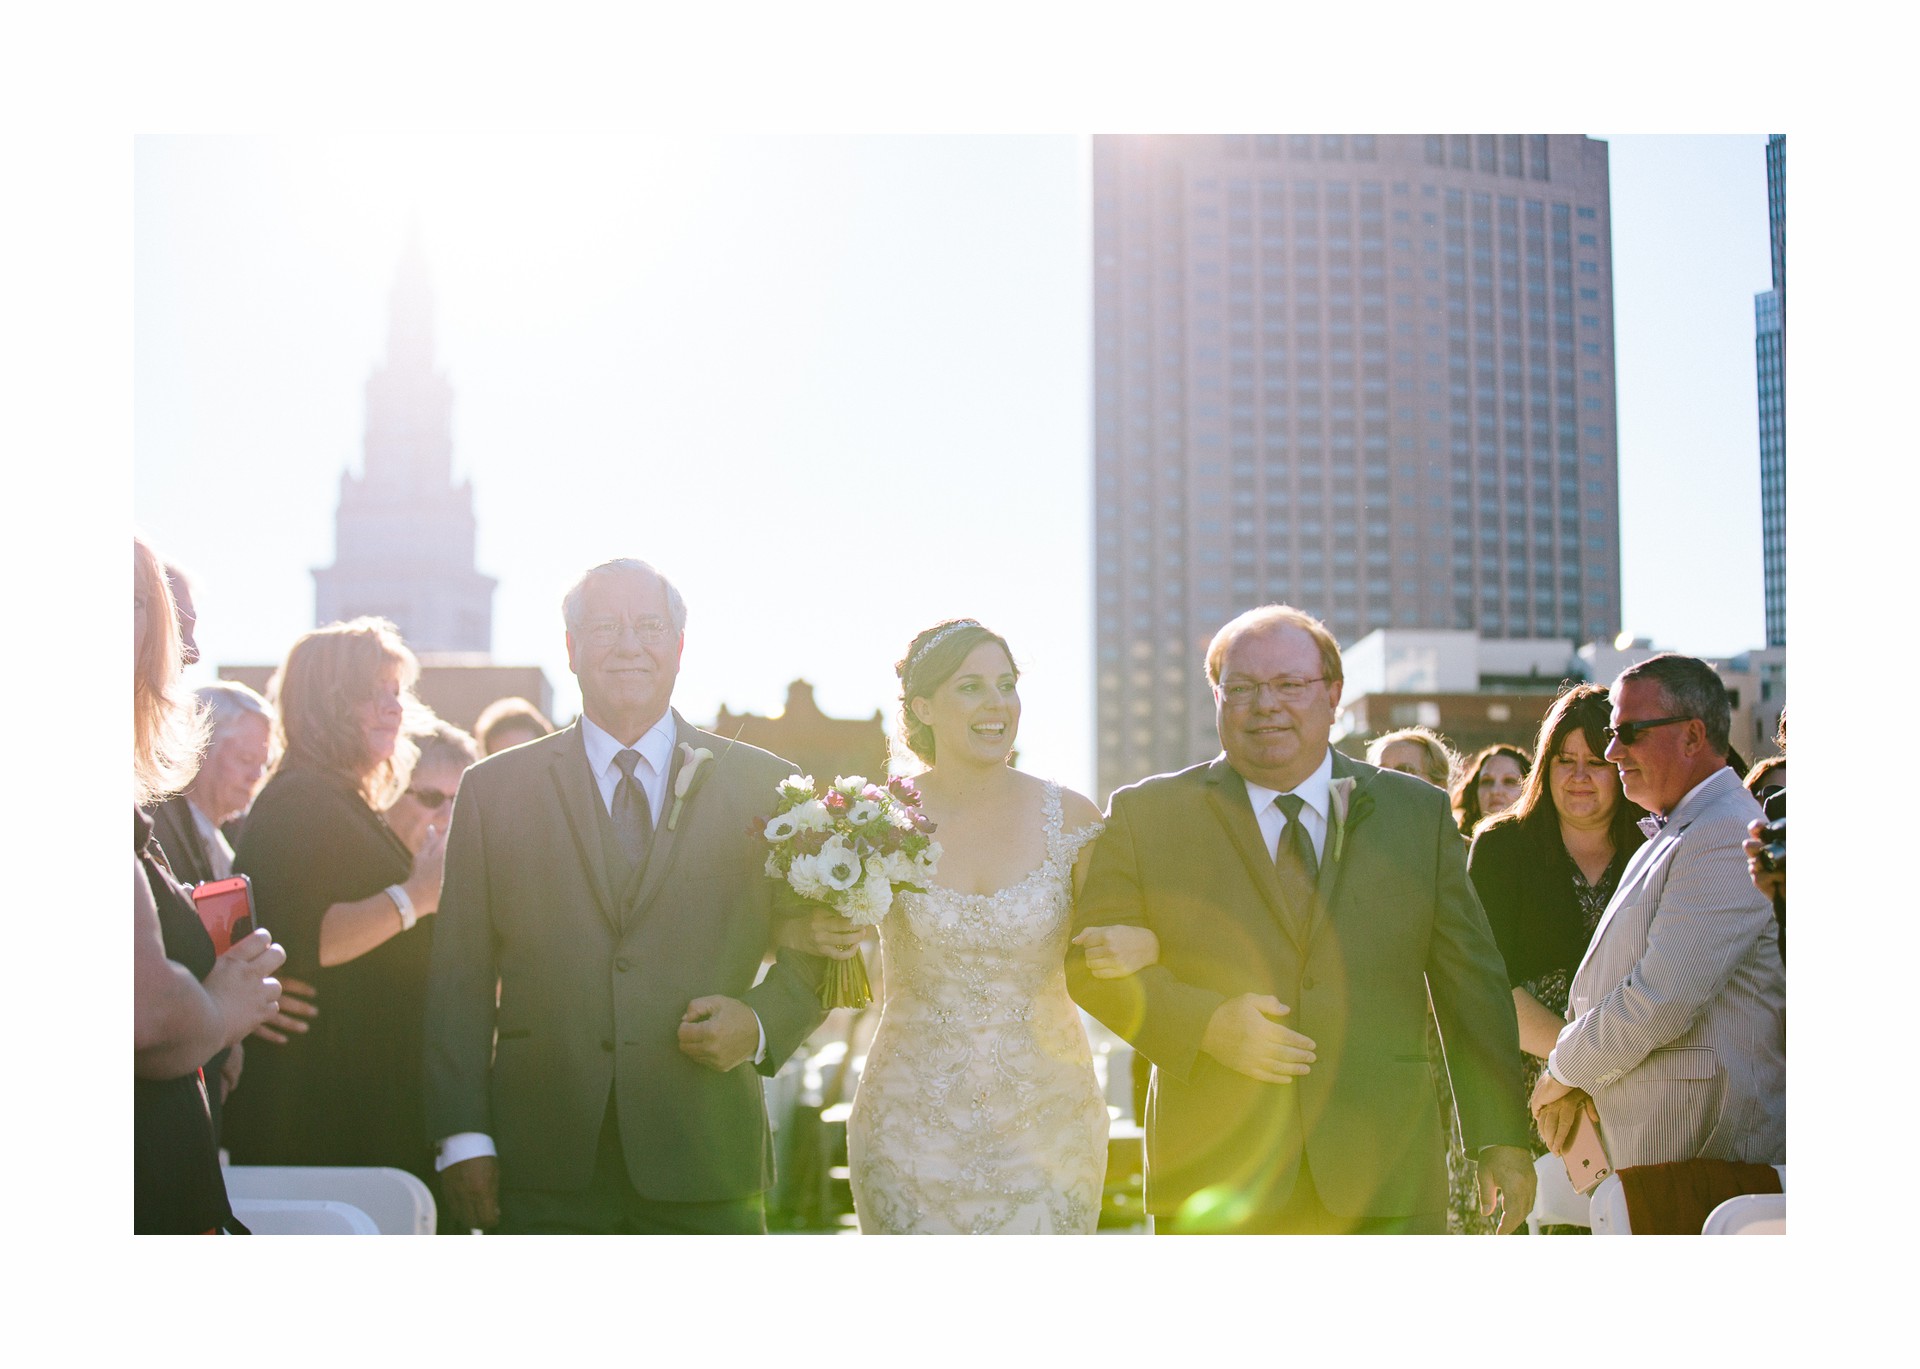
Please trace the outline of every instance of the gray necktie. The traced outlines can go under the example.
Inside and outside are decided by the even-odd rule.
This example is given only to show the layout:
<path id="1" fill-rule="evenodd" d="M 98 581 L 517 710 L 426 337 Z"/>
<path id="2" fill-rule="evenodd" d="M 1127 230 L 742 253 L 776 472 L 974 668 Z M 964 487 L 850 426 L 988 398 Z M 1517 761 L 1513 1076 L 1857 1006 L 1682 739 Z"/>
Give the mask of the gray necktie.
<path id="1" fill-rule="evenodd" d="M 1275 864 L 1289 909 L 1298 917 L 1303 925 L 1311 920 L 1318 865 L 1311 838 L 1301 821 L 1301 811 L 1305 803 L 1298 794 L 1277 794 L 1275 801 L 1287 820 L 1277 846 Z"/>
<path id="2" fill-rule="evenodd" d="M 613 761 L 621 774 L 613 796 L 611 815 L 617 837 L 634 871 L 644 867 L 652 842 L 654 828 L 650 806 L 644 787 L 633 774 L 640 757 L 638 751 L 630 748 L 617 753 Z"/>

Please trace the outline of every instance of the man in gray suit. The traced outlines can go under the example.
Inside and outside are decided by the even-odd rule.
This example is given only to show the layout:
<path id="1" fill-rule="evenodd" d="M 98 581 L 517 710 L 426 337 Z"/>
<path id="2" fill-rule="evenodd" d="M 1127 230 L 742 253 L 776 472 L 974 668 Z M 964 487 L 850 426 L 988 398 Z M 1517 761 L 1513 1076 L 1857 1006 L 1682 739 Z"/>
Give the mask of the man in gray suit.
<path id="1" fill-rule="evenodd" d="M 1146 1204 L 1158 1233 L 1438 1233 L 1446 1229 L 1445 1130 L 1430 1076 L 1426 1032 L 1430 1002 L 1437 1014 L 1465 1143 L 1479 1161 L 1483 1211 L 1502 1210 L 1501 1230 L 1512 1231 L 1532 1207 L 1534 1176 L 1521 1103 L 1517 1025 L 1502 961 L 1466 871 L 1464 847 L 1441 789 L 1334 753 L 1328 743 L 1343 684 L 1339 646 L 1318 619 L 1278 604 L 1244 613 L 1217 632 L 1206 657 L 1223 753 L 1213 761 L 1116 791 L 1075 909 L 1075 928 L 1120 923 L 1149 926 L 1159 937 L 1159 963 L 1122 978 L 1095 978 L 1080 947 L 1070 950 L 1065 971 L 1073 997 L 1154 1063 L 1146 1114 Z"/>
<path id="2" fill-rule="evenodd" d="M 1785 1159 L 1784 981 L 1770 904 L 1749 880 L 1741 841 L 1761 809 L 1726 762 L 1730 709 L 1725 689 L 1711 666 L 1670 652 L 1632 666 L 1615 681 L 1607 758 L 1618 766 L 1625 795 L 1649 810 L 1655 831 L 1626 868 L 1570 986 L 1569 1015 L 1531 1100 L 1542 1138 L 1563 1151 L 1581 1111 L 1596 1117 L 1614 1168 L 1705 1158 L 1777 1164 Z"/>
<path id="3" fill-rule="evenodd" d="M 564 599 L 569 663 L 580 682 L 584 714 L 571 728 L 492 756 L 465 772 L 454 807 L 433 951 L 426 1024 L 426 1112 L 456 1222 L 514 1232 L 764 1232 L 764 1191 L 772 1181 L 772 1149 L 759 1074 L 772 1074 L 824 1016 L 816 997 L 821 961 L 787 951 L 756 981 L 785 903 L 763 871 L 765 844 L 749 834 L 749 820 L 772 811 L 776 785 L 794 768 L 766 752 L 694 729 L 669 707 L 684 642 L 686 608 L 677 590 L 646 562 L 619 559 L 591 569 Z"/>

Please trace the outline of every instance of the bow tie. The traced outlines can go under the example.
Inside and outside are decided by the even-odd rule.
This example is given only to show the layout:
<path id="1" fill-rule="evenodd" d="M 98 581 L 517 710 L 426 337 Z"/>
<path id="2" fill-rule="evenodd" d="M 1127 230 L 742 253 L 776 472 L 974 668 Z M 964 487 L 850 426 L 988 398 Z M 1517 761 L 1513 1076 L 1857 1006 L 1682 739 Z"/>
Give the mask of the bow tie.
<path id="1" fill-rule="evenodd" d="M 1650 814 L 1637 820 L 1637 825 L 1644 835 L 1650 840 L 1656 837 L 1666 824 L 1668 820 L 1666 816 L 1658 814 Z"/>

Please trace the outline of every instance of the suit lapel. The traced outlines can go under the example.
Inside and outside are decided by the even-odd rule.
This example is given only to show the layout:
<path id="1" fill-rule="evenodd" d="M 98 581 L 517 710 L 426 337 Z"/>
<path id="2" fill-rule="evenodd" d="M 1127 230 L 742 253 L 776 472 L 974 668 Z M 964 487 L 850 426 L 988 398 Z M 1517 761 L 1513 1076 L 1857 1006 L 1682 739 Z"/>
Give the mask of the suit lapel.
<path id="1" fill-rule="evenodd" d="M 1208 802 L 1227 833 L 1267 906 L 1270 915 L 1298 950 L 1303 949 L 1304 926 L 1298 926 L 1286 908 L 1273 860 L 1269 855 L 1242 778 L 1221 755 L 1211 766 L 1206 777 Z"/>
<path id="2" fill-rule="evenodd" d="M 1607 934 L 1618 912 L 1637 898 L 1639 888 L 1668 856 L 1671 845 L 1698 816 L 1697 812 L 1680 823 L 1671 821 L 1637 850 L 1623 871 L 1615 892 L 1596 927 L 1571 982 L 1577 981 Z"/>
<path id="3" fill-rule="evenodd" d="M 1327 835 L 1320 864 L 1320 874 L 1312 924 L 1308 936 L 1309 943 L 1318 936 L 1332 914 L 1344 869 L 1351 857 L 1351 852 L 1342 841 L 1339 860 L 1334 860 L 1336 829 L 1333 805 L 1330 799 Z M 1336 750 L 1332 752 L 1332 774 L 1335 782 L 1348 776 L 1356 780 L 1347 808 L 1347 839 L 1351 838 L 1352 815 L 1378 770 L 1360 765 Z"/>
<path id="4" fill-rule="evenodd" d="M 682 821 L 670 827 L 669 823 L 674 803 L 674 788 L 684 756 L 682 746 L 699 746 L 700 733 L 674 711 L 675 741 L 669 760 L 666 785 L 663 790 L 664 813 L 659 814 L 647 862 L 632 890 L 624 911 L 628 918 L 637 917 L 655 898 L 666 879 L 678 850 L 686 816 L 682 813 Z"/>
<path id="5" fill-rule="evenodd" d="M 550 764 L 550 774 L 574 842 L 577 853 L 600 913 L 617 932 L 619 921 L 600 834 L 600 820 L 595 808 L 602 803 L 589 766 L 579 723 L 575 720 Z"/>

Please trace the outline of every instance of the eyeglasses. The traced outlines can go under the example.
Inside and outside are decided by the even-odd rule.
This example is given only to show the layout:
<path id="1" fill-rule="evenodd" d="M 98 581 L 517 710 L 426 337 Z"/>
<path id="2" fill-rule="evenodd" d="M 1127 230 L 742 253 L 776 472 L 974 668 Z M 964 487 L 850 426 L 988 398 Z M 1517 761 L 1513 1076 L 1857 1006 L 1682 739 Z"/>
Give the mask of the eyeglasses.
<path id="1" fill-rule="evenodd" d="M 582 625 L 579 632 L 586 640 L 598 647 L 610 646 L 620 639 L 624 631 L 630 629 L 644 645 L 654 645 L 664 641 L 674 634 L 673 625 L 657 617 L 648 616 L 633 620 L 611 619 L 596 619 Z"/>
<path id="2" fill-rule="evenodd" d="M 428 811 L 436 811 L 454 799 L 454 794 L 432 789 L 414 787 L 407 790 L 406 794 Z"/>
<path id="3" fill-rule="evenodd" d="M 1250 706 L 1265 693 L 1270 693 L 1284 703 L 1295 704 L 1305 699 L 1313 685 L 1324 682 L 1325 677 L 1280 677 L 1275 679 L 1259 681 L 1235 680 L 1223 682 L 1215 686 L 1216 695 L 1223 703 L 1236 707 Z"/>
<path id="4" fill-rule="evenodd" d="M 1691 716 L 1674 716 L 1649 720 L 1624 722 L 1616 728 L 1611 726 L 1602 728 L 1602 734 L 1610 741 L 1616 741 L 1624 747 L 1634 746 L 1645 732 L 1658 727 L 1692 720 Z"/>

